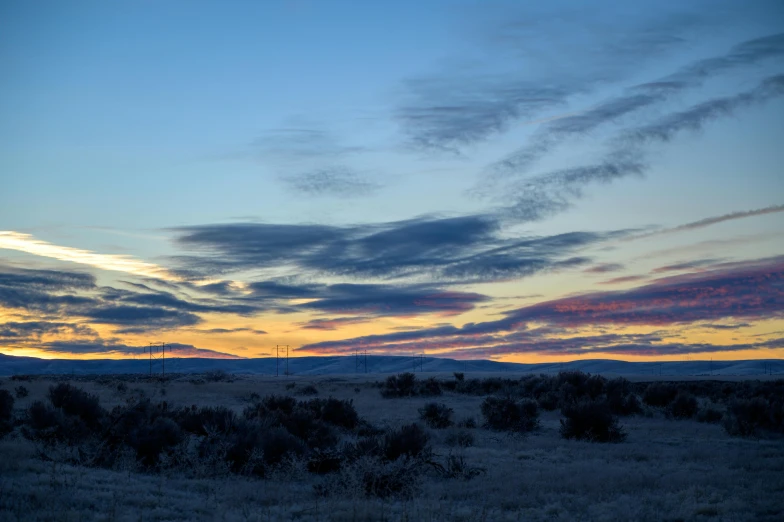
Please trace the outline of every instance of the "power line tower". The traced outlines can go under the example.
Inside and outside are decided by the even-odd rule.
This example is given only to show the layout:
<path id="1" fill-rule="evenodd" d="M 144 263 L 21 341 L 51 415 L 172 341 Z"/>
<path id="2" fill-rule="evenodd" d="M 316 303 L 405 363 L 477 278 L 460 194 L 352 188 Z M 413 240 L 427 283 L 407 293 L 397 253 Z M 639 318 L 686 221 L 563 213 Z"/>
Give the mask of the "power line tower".
<path id="1" fill-rule="evenodd" d="M 289 376 L 289 367 L 288 363 L 289 355 L 289 345 L 276 345 L 276 377 L 279 376 L 280 362 L 280 352 L 282 348 L 285 348 L 285 371 L 284 375 Z"/>
<path id="2" fill-rule="evenodd" d="M 289 345 L 276 345 L 276 377 L 279 376 L 280 358 L 280 352 L 283 347 L 286 351 L 285 358 L 286 356 L 285 363 L 285 375 L 289 376 L 288 361 L 288 353 Z"/>
<path id="3" fill-rule="evenodd" d="M 149 358 L 149 367 L 150 377 L 153 377 L 153 366 L 156 361 L 160 361 L 161 365 L 161 372 L 162 378 L 165 378 L 165 350 L 166 342 L 150 342 L 147 350 Z"/>

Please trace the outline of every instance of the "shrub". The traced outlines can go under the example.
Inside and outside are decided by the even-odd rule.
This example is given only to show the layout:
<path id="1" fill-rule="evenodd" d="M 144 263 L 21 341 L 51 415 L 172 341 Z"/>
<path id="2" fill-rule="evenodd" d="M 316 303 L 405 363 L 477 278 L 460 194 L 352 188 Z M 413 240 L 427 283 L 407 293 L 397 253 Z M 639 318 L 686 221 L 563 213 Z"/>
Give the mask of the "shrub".
<path id="1" fill-rule="evenodd" d="M 402 425 L 400 428 L 387 431 L 384 437 L 382 447 L 382 453 L 385 459 L 389 461 L 394 461 L 403 456 L 414 458 L 426 457 L 429 453 L 429 436 L 419 424 Z"/>
<path id="2" fill-rule="evenodd" d="M 305 396 L 311 396 L 318 395 L 318 389 L 314 386 L 315 385 L 309 384 L 300 389 L 297 393 L 298 395 Z"/>
<path id="3" fill-rule="evenodd" d="M 415 493 L 420 472 L 420 466 L 417 462 L 407 461 L 385 462 L 378 463 L 367 460 L 361 470 L 360 482 L 362 490 L 366 496 L 385 498 L 392 497 L 411 498 Z"/>
<path id="4" fill-rule="evenodd" d="M 557 408 L 559 403 L 558 394 L 552 391 L 548 391 L 540 396 L 537 400 L 539 406 L 543 409 L 547 411 L 552 411 Z"/>
<path id="5" fill-rule="evenodd" d="M 457 422 L 457 427 L 471 429 L 473 429 L 477 427 L 476 420 L 472 417 L 467 417 Z"/>
<path id="6" fill-rule="evenodd" d="M 24 386 L 20 385 L 15 388 L 15 392 L 16 398 L 21 399 L 27 397 L 29 394 L 29 390 Z"/>
<path id="7" fill-rule="evenodd" d="M 79 417 L 67 416 L 60 410 L 48 405 L 41 401 L 36 401 L 27 409 L 26 424 L 23 429 L 23 433 L 28 439 L 38 440 L 48 443 L 57 441 L 72 444 L 86 439 L 90 434 L 90 430 Z"/>
<path id="8" fill-rule="evenodd" d="M 573 402 L 581 399 L 587 397 L 594 399 L 604 392 L 604 379 L 600 376 L 594 376 L 578 371 L 563 371 L 558 374 L 556 384 L 560 392 L 562 404 Z"/>
<path id="9" fill-rule="evenodd" d="M 470 431 L 460 430 L 454 430 L 447 434 L 445 439 L 445 443 L 449 446 L 456 447 L 466 447 L 473 446 L 475 442 L 474 435 Z"/>
<path id="10" fill-rule="evenodd" d="M 485 427 L 495 430 L 504 431 L 511 431 L 523 433 L 535 430 L 539 425 L 538 415 L 539 416 L 537 402 L 530 400 L 515 401 L 513 398 L 507 398 L 487 397 L 481 405 L 481 411 L 485 419 Z"/>
<path id="11" fill-rule="evenodd" d="M 679 419 L 686 419 L 694 417 L 698 409 L 698 404 L 696 398 L 688 392 L 680 391 L 667 407 L 667 415 Z"/>
<path id="12" fill-rule="evenodd" d="M 382 387 L 381 394 L 384 398 L 403 397 L 415 395 L 416 377 L 413 373 L 403 373 L 398 375 L 388 377 Z"/>
<path id="13" fill-rule="evenodd" d="M 453 424 L 452 419 L 453 409 L 446 406 L 447 405 L 433 402 L 434 403 L 428 403 L 423 407 L 419 409 L 420 419 L 424 421 L 429 427 L 436 429 L 441 429 L 449 427 Z"/>
<path id="14" fill-rule="evenodd" d="M 326 399 L 313 399 L 307 403 L 307 407 L 311 409 L 321 420 L 335 426 L 351 430 L 357 427 L 359 421 L 359 417 L 353 405 L 353 400 L 341 400 L 330 397 Z"/>
<path id="15" fill-rule="evenodd" d="M 170 418 L 158 416 L 150 423 L 145 423 L 132 429 L 126 439 L 127 445 L 136 450 L 137 458 L 143 465 L 150 467 L 157 464 L 162 453 L 182 442 L 184 437 L 180 427 Z"/>
<path id="16" fill-rule="evenodd" d="M 718 409 L 712 405 L 702 408 L 697 412 L 696 419 L 698 422 L 709 423 L 718 423 L 722 421 L 723 417 L 723 413 Z"/>
<path id="17" fill-rule="evenodd" d="M 339 471 L 343 464 L 343 455 L 337 452 L 331 451 L 315 451 L 309 458 L 306 465 L 309 472 L 319 474 L 325 474 Z"/>
<path id="18" fill-rule="evenodd" d="M 454 372 L 454 376 L 456 381 L 460 382 L 464 382 L 465 378 L 465 376 L 463 372 Z"/>
<path id="19" fill-rule="evenodd" d="M 658 407 L 665 407 L 669 405 L 676 396 L 679 390 L 674 386 L 670 384 L 660 383 L 653 383 L 648 385 L 643 395 L 643 402 L 651 406 Z"/>
<path id="20" fill-rule="evenodd" d="M 421 382 L 418 387 L 417 394 L 423 396 L 427 397 L 430 396 L 438 396 L 442 395 L 442 390 L 439 381 L 435 377 L 431 377 Z"/>
<path id="21" fill-rule="evenodd" d="M 305 454 L 305 446 L 303 442 L 282 428 L 278 427 L 268 428 L 254 421 L 239 423 L 236 429 L 225 441 L 226 446 L 225 459 L 233 472 L 257 475 L 264 475 L 268 466 L 276 466 L 288 458 L 299 456 Z"/>
<path id="22" fill-rule="evenodd" d="M 627 379 L 621 378 L 615 378 L 607 381 L 605 385 L 605 392 L 610 409 L 613 414 L 626 416 L 640 413 L 642 409 L 637 397 L 633 392 L 632 385 Z"/>
<path id="23" fill-rule="evenodd" d="M 89 428 L 97 428 L 105 413 L 101 407 L 97 396 L 88 393 L 81 389 L 66 383 L 61 383 L 49 388 L 48 397 L 52 405 L 56 408 L 60 409 L 67 415 L 79 417 Z"/>
<path id="24" fill-rule="evenodd" d="M 186 432 L 201 436 L 205 436 L 212 433 L 230 433 L 237 421 L 237 417 L 233 410 L 220 406 L 216 407 L 188 408 L 174 412 L 174 415 L 180 427 Z"/>
<path id="25" fill-rule="evenodd" d="M 243 415 L 248 420 L 261 418 L 274 413 L 291 414 L 298 402 L 293 397 L 285 396 L 270 395 L 265 397 L 259 402 L 251 406 L 245 408 Z"/>
<path id="26" fill-rule="evenodd" d="M 453 478 L 465 480 L 469 480 L 486 472 L 487 471 L 483 468 L 469 466 L 462 455 L 454 455 L 450 454 L 447 459 L 445 466 L 438 465 L 436 469 L 444 476 L 448 478 Z"/>
<path id="27" fill-rule="evenodd" d="M 13 419 L 14 397 L 6 390 L 0 390 L 0 435 L 4 434 L 12 428 L 13 424 Z"/>
<path id="28" fill-rule="evenodd" d="M 731 403 L 728 408 L 727 414 L 724 419 L 724 426 L 728 434 L 738 436 L 746 437 L 759 435 L 761 430 L 769 428 L 768 403 L 762 397 L 757 397 L 749 400 L 737 400 Z"/>
<path id="29" fill-rule="evenodd" d="M 604 401 L 583 400 L 583 401 L 567 405 L 562 408 L 562 413 L 564 417 L 561 421 L 560 433 L 563 438 L 583 440 L 594 442 L 620 442 L 626 438 L 626 434 L 618 422 L 617 418 L 613 416 L 608 404 Z"/>

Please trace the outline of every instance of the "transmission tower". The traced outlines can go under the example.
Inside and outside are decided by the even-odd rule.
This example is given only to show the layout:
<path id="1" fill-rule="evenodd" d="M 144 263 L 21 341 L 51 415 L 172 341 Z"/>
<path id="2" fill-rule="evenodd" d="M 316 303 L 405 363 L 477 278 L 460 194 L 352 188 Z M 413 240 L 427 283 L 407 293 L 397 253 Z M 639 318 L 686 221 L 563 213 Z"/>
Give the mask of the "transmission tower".
<path id="1" fill-rule="evenodd" d="M 161 374 L 164 379 L 165 377 L 165 350 L 166 342 L 150 342 L 147 350 L 149 358 L 149 367 L 150 377 L 153 377 L 153 366 L 156 361 L 161 361 Z"/>

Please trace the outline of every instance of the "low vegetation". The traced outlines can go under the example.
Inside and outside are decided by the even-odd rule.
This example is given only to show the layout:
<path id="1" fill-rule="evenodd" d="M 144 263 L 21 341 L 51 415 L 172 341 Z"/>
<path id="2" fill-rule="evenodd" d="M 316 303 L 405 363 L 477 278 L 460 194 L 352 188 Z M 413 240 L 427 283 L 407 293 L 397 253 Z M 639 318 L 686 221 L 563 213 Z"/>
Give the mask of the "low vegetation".
<path id="1" fill-rule="evenodd" d="M 29 459 L 51 469 L 80 469 L 95 473 L 119 473 L 212 484 L 241 484 L 264 480 L 264 486 L 252 486 L 253 498 L 276 483 L 298 488 L 298 496 L 318 505 L 348 506 L 349 499 L 361 506 L 416 505 L 426 498 L 453 506 L 450 516 L 440 517 L 420 511 L 412 512 L 408 519 L 505 519 L 515 513 L 531 518 L 603 518 L 599 513 L 580 514 L 565 504 L 577 487 L 606 498 L 633 498 L 642 491 L 660 492 L 671 484 L 657 475 L 659 467 L 671 478 L 686 462 L 713 471 L 700 482 L 715 485 L 714 474 L 766 473 L 784 462 L 784 451 L 779 452 L 784 431 L 784 382 L 776 381 L 632 382 L 622 378 L 609 379 L 577 372 L 477 379 L 458 373 L 439 379 L 409 373 L 394 375 L 374 385 L 353 380 L 281 381 L 263 388 L 241 385 L 241 378 L 227 375 L 185 376 L 167 383 L 131 376 L 61 379 L 24 378 L 25 395 L 14 378 L 0 392 L 0 448 L 30 447 Z M 776 519 L 784 507 L 774 502 L 744 518 L 732 502 L 723 507 L 711 503 L 675 513 L 671 518 L 692 519 L 711 513 L 717 519 Z M 598 459 L 605 463 L 613 482 L 613 492 L 600 492 L 594 484 L 579 484 L 579 473 Z M 725 471 L 692 437 L 699 430 L 699 440 L 722 440 L 723 452 L 734 451 Z M 17 519 L 27 518 L 16 492 L 0 495 L 0 518 L 13 511 Z M 617 518 L 657 518 L 616 503 Z M 370 512 L 340 516 L 346 520 L 406 518 Z M 745 479 L 752 489 L 776 488 L 777 481 L 767 474 L 764 482 Z M 468 499 L 493 506 L 487 513 L 465 506 Z M 541 500 L 540 487 L 552 488 L 551 500 Z M 331 510 L 325 518 L 296 515 L 303 520 L 331 519 Z M 505 500 L 486 500 L 498 489 Z M 725 497 L 734 495 L 732 485 L 720 490 Z M 0 461 L 13 462 L 12 455 L 4 452 Z M 530 491 L 530 503 L 518 491 Z M 669 506 L 681 506 L 679 495 Z M 226 390 L 220 401 L 215 390 Z"/>

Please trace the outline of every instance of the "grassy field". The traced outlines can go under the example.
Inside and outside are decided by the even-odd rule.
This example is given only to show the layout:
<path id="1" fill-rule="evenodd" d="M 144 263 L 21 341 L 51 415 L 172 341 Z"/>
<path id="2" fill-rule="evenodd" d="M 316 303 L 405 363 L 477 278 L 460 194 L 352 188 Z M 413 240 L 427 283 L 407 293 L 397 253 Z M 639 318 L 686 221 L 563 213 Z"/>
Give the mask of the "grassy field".
<path id="1" fill-rule="evenodd" d="M 780 520 L 784 518 L 784 440 L 779 436 L 731 437 L 721 424 L 669 418 L 662 410 L 644 405 L 641 413 L 619 418 L 627 436 L 624 442 L 606 444 L 565 439 L 559 434 L 561 411 L 540 411 L 538 429 L 526 434 L 482 429 L 481 404 L 486 397 L 447 390 L 435 397 L 382 398 L 377 376 L 320 377 L 316 378 L 215 376 L 181 376 L 165 382 L 139 378 L 103 377 L 68 381 L 98 398 L 106 410 L 148 397 L 154 404 L 165 400 L 168 407 L 225 406 L 239 413 L 256 399 L 272 394 L 293 396 L 302 401 L 312 398 L 301 393 L 308 384 L 315 387 L 320 398 L 350 399 L 360 417 L 380 430 L 420 421 L 419 409 L 433 401 L 451 407 L 455 421 L 475 420 L 476 428 L 427 429 L 433 462 L 445 464 L 454 456 L 470 471 L 450 478 L 429 465 L 412 475 L 409 493 L 379 498 L 365 493 L 360 479 L 379 463 L 360 458 L 333 474 L 309 474 L 304 460 L 286 460 L 260 478 L 185 466 L 142 469 L 131 453 L 104 468 L 79 465 L 78 445 L 49 444 L 25 438 L 19 425 L 0 441 L 0 520 L 341 520 L 481 521 L 522 520 Z M 66 379 L 43 377 L 25 381 L 3 379 L 0 388 L 11 392 L 23 385 L 29 395 L 15 399 L 14 410 L 18 419 L 37 400 L 44 400 L 51 386 Z M 467 448 L 455 443 L 458 433 L 473 441 Z"/>

